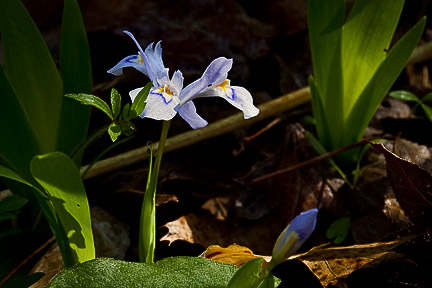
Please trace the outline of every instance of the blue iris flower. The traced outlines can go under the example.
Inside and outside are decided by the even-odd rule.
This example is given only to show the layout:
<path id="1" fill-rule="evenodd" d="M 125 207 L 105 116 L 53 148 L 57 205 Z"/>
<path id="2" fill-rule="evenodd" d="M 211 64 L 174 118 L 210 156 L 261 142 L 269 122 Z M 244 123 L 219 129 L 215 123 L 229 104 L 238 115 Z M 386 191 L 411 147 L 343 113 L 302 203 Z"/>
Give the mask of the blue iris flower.
<path id="1" fill-rule="evenodd" d="M 242 111 L 245 119 L 253 117 L 257 115 L 259 111 L 253 104 L 253 100 L 251 95 L 245 88 L 236 86 L 231 86 L 229 78 L 227 80 L 228 73 L 232 66 L 233 60 L 224 57 L 220 57 L 212 61 L 203 74 L 202 77 L 183 88 L 183 78 L 182 74 L 179 70 L 175 71 L 171 79 L 169 76 L 169 69 L 164 66 L 162 58 L 162 52 L 160 41 L 155 45 L 152 43 L 143 51 L 138 42 L 130 32 L 123 31 L 133 39 L 137 46 L 139 51 L 137 55 L 132 55 L 125 58 L 112 68 L 108 72 L 114 75 L 121 75 L 124 67 L 132 67 L 143 73 L 149 77 L 153 84 L 146 101 L 146 107 L 139 117 L 144 118 L 144 117 L 159 120 L 171 120 L 177 113 L 194 129 L 200 128 L 205 126 L 209 123 L 196 113 L 196 108 L 192 100 L 204 97 L 220 97 L 224 99 L 234 106 Z M 130 96 L 133 101 L 143 87 L 130 91 Z"/>
<path id="2" fill-rule="evenodd" d="M 315 208 L 301 213 L 292 220 L 291 222 L 284 230 L 277 239 L 273 250 L 271 263 L 272 262 L 273 266 L 282 261 L 295 253 L 300 247 L 309 237 L 315 229 L 318 210 Z"/>

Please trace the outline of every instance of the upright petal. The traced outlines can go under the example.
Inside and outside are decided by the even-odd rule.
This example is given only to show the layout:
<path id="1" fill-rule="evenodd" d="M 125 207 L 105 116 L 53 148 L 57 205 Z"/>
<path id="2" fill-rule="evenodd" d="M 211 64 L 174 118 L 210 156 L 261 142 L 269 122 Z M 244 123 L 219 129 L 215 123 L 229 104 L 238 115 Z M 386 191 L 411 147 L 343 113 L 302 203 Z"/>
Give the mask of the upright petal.
<path id="1" fill-rule="evenodd" d="M 188 101 L 192 100 L 197 94 L 213 87 L 223 82 L 227 77 L 228 71 L 231 69 L 233 60 L 223 57 L 219 57 L 211 62 L 203 74 L 201 78 L 193 82 L 183 89 L 180 95 L 180 104 L 181 106 Z"/>
<path id="2" fill-rule="evenodd" d="M 158 74 L 163 73 L 166 69 L 163 63 L 162 56 L 161 40 L 154 46 L 152 42 L 145 50 L 143 57 L 144 63 L 149 77 L 153 82 L 157 79 L 158 75 Z"/>
<path id="3" fill-rule="evenodd" d="M 227 79 L 221 84 L 204 92 L 198 94 L 194 98 L 207 97 L 220 97 L 226 100 L 232 105 L 243 112 L 244 118 L 247 119 L 255 116 L 259 114 L 259 109 L 253 105 L 253 99 L 250 93 L 245 88 L 236 86 L 229 86 L 229 80 Z"/>
<path id="4" fill-rule="evenodd" d="M 128 56 L 123 59 L 117 64 L 112 68 L 107 71 L 109 73 L 117 76 L 122 75 L 123 71 L 121 70 L 126 67 L 132 67 L 136 69 L 146 75 L 147 75 L 147 71 L 146 67 L 143 62 L 143 58 L 144 53 L 141 47 L 133 35 L 133 34 L 126 30 L 125 29 L 124 33 L 131 37 L 131 38 L 135 43 L 139 51 L 137 55 L 132 55 Z"/>
<path id="5" fill-rule="evenodd" d="M 181 117 L 194 129 L 201 128 L 207 125 L 209 123 L 197 114 L 195 105 L 194 105 L 192 101 L 189 101 L 179 108 L 178 107 L 178 112 Z"/>
<path id="6" fill-rule="evenodd" d="M 123 68 L 128 67 L 132 67 L 144 74 L 147 75 L 147 72 L 144 64 L 143 64 L 141 56 L 139 54 L 137 55 L 131 55 L 126 57 L 113 67 L 106 72 L 117 76 L 124 74 L 123 73 Z"/>

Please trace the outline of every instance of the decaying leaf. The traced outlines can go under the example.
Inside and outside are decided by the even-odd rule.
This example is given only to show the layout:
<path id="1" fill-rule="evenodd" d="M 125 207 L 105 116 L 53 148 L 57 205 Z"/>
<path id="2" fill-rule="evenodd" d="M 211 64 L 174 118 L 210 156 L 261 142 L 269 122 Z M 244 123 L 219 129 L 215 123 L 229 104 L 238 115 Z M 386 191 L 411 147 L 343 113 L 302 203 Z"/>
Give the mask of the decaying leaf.
<path id="1" fill-rule="evenodd" d="M 264 256 L 254 255 L 253 253 L 249 248 L 235 244 L 233 244 L 225 248 L 221 247 L 217 245 L 213 245 L 209 246 L 206 250 L 201 256 L 212 260 L 217 261 L 222 263 L 233 264 L 240 267 L 245 263 L 253 259 L 258 258 L 263 258 L 264 260 L 263 266 L 265 267 L 272 258 L 268 256 Z"/>
<path id="2" fill-rule="evenodd" d="M 304 263 L 319 280 L 324 287 L 328 285 L 334 285 L 354 271 L 362 268 L 373 267 L 385 261 L 401 257 L 401 255 L 391 250 L 399 245 L 413 238 L 414 237 L 407 237 L 405 238 L 389 242 L 380 242 L 368 244 L 356 245 L 341 247 L 334 247 L 326 248 L 322 246 L 316 247 L 305 253 L 290 257 L 290 259 L 296 259 Z"/>
<path id="3" fill-rule="evenodd" d="M 389 151 L 381 144 L 371 143 L 372 147 L 377 151 L 383 154 L 386 160 L 387 174 L 387 178 L 400 205 L 406 214 L 414 224 L 425 225 L 430 227 L 430 220 L 432 220 L 432 175 L 428 172 L 417 165 L 399 157 Z"/>

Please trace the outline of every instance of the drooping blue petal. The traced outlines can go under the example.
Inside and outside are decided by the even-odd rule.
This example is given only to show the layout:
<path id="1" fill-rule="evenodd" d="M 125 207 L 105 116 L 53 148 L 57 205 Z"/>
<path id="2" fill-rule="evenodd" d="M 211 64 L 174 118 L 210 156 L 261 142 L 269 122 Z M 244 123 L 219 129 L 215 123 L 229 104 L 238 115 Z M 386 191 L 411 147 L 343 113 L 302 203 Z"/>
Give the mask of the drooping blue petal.
<path id="1" fill-rule="evenodd" d="M 130 55 L 121 60 L 120 62 L 106 72 L 117 76 L 124 74 L 123 73 L 123 68 L 128 67 L 132 67 L 136 69 L 146 75 L 147 75 L 147 72 L 144 63 L 143 65 L 142 59 L 140 55 Z"/>
<path id="2" fill-rule="evenodd" d="M 227 78 L 223 83 L 219 85 L 214 88 L 209 89 L 195 96 L 195 98 L 206 97 L 220 97 L 226 100 L 232 105 L 243 112 L 244 118 L 247 119 L 255 116 L 259 114 L 259 109 L 253 105 L 253 100 L 252 96 L 249 91 L 242 87 L 229 85 L 229 81 Z"/>
<path id="3" fill-rule="evenodd" d="M 174 108 L 178 105 L 179 102 L 177 97 L 172 97 L 157 88 L 153 87 L 150 91 L 148 96 L 146 100 L 146 105 L 144 111 L 140 115 L 141 118 L 149 118 L 157 120 L 171 120 L 177 113 Z M 129 92 L 132 102 L 138 94 L 142 88 L 138 88 Z"/>
<path id="4" fill-rule="evenodd" d="M 289 225 L 280 235 L 276 241 L 273 251 L 272 256 L 275 260 L 273 261 L 279 262 L 295 253 L 300 247 L 309 237 L 315 229 L 317 215 L 319 210 L 315 208 L 301 213 L 293 219 Z"/>
<path id="5" fill-rule="evenodd" d="M 154 43 L 149 44 L 145 50 L 143 57 L 144 59 L 144 63 L 146 67 L 148 77 L 154 82 L 157 81 L 158 76 L 159 77 L 163 77 L 160 75 L 161 73 L 165 74 L 166 69 L 163 63 L 162 57 L 162 53 L 161 42 L 160 40 L 154 47 Z M 167 71 L 166 74 L 168 74 Z"/>
<path id="6" fill-rule="evenodd" d="M 196 95 L 217 85 L 223 82 L 227 77 L 228 71 L 231 69 L 233 61 L 232 59 L 228 59 L 224 57 L 219 57 L 211 62 L 203 74 L 201 78 L 193 82 L 187 86 L 183 89 L 180 95 L 180 106 L 189 101 L 193 99 Z"/>
<path id="7" fill-rule="evenodd" d="M 196 108 L 192 101 L 190 101 L 185 103 L 185 104 L 178 108 L 178 112 L 181 117 L 194 129 L 196 129 L 204 127 L 209 123 L 196 113 Z"/>

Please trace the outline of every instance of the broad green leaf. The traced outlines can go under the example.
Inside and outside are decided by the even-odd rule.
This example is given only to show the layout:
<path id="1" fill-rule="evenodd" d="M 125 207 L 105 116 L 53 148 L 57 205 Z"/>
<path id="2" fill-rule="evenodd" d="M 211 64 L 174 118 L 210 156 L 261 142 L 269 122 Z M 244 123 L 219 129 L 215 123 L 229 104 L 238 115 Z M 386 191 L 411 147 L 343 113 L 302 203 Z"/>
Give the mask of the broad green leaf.
<path id="1" fill-rule="evenodd" d="M 393 91 L 389 93 L 390 98 L 391 97 L 399 100 L 409 102 L 407 101 L 419 102 L 419 98 L 414 94 L 408 91 L 403 90 L 399 90 L 397 91 Z"/>
<path id="2" fill-rule="evenodd" d="M 264 259 L 260 258 L 249 261 L 239 268 L 232 278 L 230 280 L 227 287 L 230 288 L 243 288 L 258 287 L 257 283 L 263 270 L 262 266 Z"/>
<path id="3" fill-rule="evenodd" d="M 379 67 L 375 74 L 359 97 L 349 116 L 346 126 L 347 128 L 344 135 L 344 139 L 343 143 L 349 144 L 360 140 L 367 126 L 382 100 L 393 84 L 403 69 L 419 40 L 424 29 L 425 23 L 425 18 L 423 18 L 409 31 L 402 37 L 390 51 L 384 61 Z"/>
<path id="4" fill-rule="evenodd" d="M 60 71 L 63 82 L 63 94 L 72 93 L 86 93 L 90 94 L 92 91 L 92 75 L 89 46 L 84 25 L 79 8 L 78 4 L 76 0 L 66 0 L 64 3 L 63 18 L 61 34 L 60 55 Z M 61 116 L 57 146 L 57 150 L 70 154 L 76 146 L 85 139 L 89 122 L 90 112 L 90 108 L 82 105 L 72 99 L 63 97 Z M 81 163 L 79 158 L 76 165 Z"/>
<path id="5" fill-rule="evenodd" d="M 122 132 L 122 126 L 115 122 L 112 122 L 108 129 L 108 132 L 112 141 L 115 142 L 121 134 Z"/>
<path id="6" fill-rule="evenodd" d="M 100 98 L 94 95 L 81 93 L 79 94 L 66 94 L 65 96 L 76 100 L 81 102 L 82 104 L 86 105 L 90 105 L 95 107 L 99 109 L 105 113 L 112 120 L 114 120 L 114 117 L 107 103 Z"/>
<path id="7" fill-rule="evenodd" d="M 342 58 L 344 94 L 344 106 L 346 113 L 350 113 L 356 101 L 367 85 L 386 57 L 395 30 L 404 4 L 404 0 L 382 0 L 378 1 L 362 0 L 356 0 L 343 28 L 342 45 Z M 404 66 L 406 62 L 402 61 Z"/>
<path id="8" fill-rule="evenodd" d="M 128 119 L 132 119 L 137 117 L 144 111 L 146 104 L 145 102 L 149 93 L 150 89 L 152 88 L 153 84 L 152 82 L 148 82 L 144 88 L 140 91 L 134 100 L 130 108 L 129 117 Z"/>
<path id="9" fill-rule="evenodd" d="M 330 143 L 336 140 L 339 132 L 343 129 L 344 109 L 343 97 L 342 52 L 342 29 L 345 12 L 345 0 L 339 0 L 328 1 L 324 0 L 310 0 L 308 3 L 308 19 L 309 35 L 314 71 L 314 77 L 316 86 L 314 94 L 312 91 L 312 103 L 315 114 L 320 109 L 322 113 L 317 120 L 317 129 L 320 139 L 325 147 L 329 149 L 337 143 Z M 313 98 L 320 94 L 320 104 Z M 330 125 L 332 129 L 325 128 L 326 125 Z M 320 122 L 327 123 L 322 125 Z M 331 135 L 327 133 L 336 134 Z"/>
<path id="10" fill-rule="evenodd" d="M 115 120 L 121 111 L 121 96 L 116 89 L 112 88 L 110 97 L 112 110 L 114 120 Z"/>
<path id="11" fill-rule="evenodd" d="M 3 177 L 20 182 L 27 185 L 31 187 L 35 187 L 32 184 L 25 179 L 19 175 L 14 171 L 4 166 L 0 165 L 0 177 Z"/>
<path id="12" fill-rule="evenodd" d="M 430 121 L 432 122 L 432 109 L 431 107 L 427 105 L 422 103 L 421 106 L 424 111 L 426 116 L 429 120 Z"/>
<path id="13" fill-rule="evenodd" d="M 2 0 L 0 3 L 0 27 L 2 40 L 4 61 L 3 67 L 9 81 L 15 92 L 24 113 L 33 127 L 34 132 L 38 135 L 39 142 L 39 146 L 42 154 L 56 149 L 57 137 L 62 101 L 62 85 L 59 73 L 48 49 L 42 37 L 30 16 L 20 1 L 12 0 Z M 9 113 L 1 116 L 6 118 L 12 115 Z"/>
<path id="14" fill-rule="evenodd" d="M 1 66 L 0 67 L 0 91 L 2 99 L 7 99 L 7 101 L 2 101 L 0 108 L 0 114 L 2 118 L 2 124 L 1 128 L 2 134 L 0 138 L 0 164 L 20 172 L 25 179 L 32 179 L 29 168 L 29 164 L 33 156 L 41 152 L 39 144 L 40 140 L 34 126 L 13 90 Z"/>
<path id="15" fill-rule="evenodd" d="M 348 234 L 350 227 L 350 218 L 348 217 L 341 217 L 332 223 L 326 232 L 326 237 L 334 241 L 332 242 L 336 244 L 340 244 L 344 241 Z"/>
<path id="16" fill-rule="evenodd" d="M 67 235 L 70 247 L 74 252 L 73 259 L 64 259 L 66 267 L 95 258 L 95 254 L 93 238 L 91 227 L 90 212 L 86 193 L 78 169 L 70 158 L 61 152 L 53 152 L 48 154 L 36 156 L 31 163 L 31 171 L 34 177 L 44 188 L 49 196 L 61 224 L 57 229 L 64 229 L 63 234 Z"/>
<path id="17" fill-rule="evenodd" d="M 261 283 L 258 287 L 259 288 L 274 288 L 275 286 L 275 278 L 271 272 L 268 273 L 268 274 Z M 278 283 L 279 285 L 279 282 Z"/>
<path id="18" fill-rule="evenodd" d="M 83 263 L 62 271 L 52 279 L 48 287 L 55 288 L 84 287 L 91 288 L 114 287 L 122 288 L 123 287 L 151 287 L 155 288 L 162 287 L 181 287 L 208 288 L 225 287 L 238 268 L 233 265 L 225 264 L 198 257 L 187 257 L 182 256 L 176 257 L 165 258 L 155 263 L 140 263 L 128 262 L 105 258 L 99 258 Z"/>
<path id="19" fill-rule="evenodd" d="M 427 102 L 432 101 L 432 93 L 430 93 L 426 94 L 426 95 L 422 97 L 421 101 L 423 102 Z"/>

